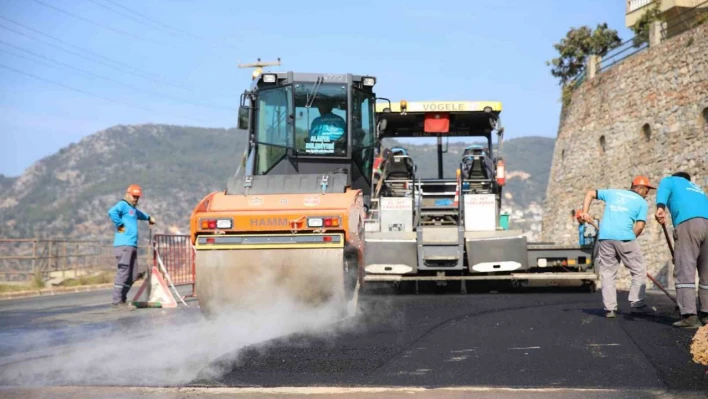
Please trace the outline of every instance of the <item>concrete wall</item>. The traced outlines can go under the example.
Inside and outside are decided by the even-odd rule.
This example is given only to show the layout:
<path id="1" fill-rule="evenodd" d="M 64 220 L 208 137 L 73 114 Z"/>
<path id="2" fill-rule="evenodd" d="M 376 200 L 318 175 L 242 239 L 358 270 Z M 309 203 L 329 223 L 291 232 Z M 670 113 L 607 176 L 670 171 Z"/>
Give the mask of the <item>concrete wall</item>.
<path id="1" fill-rule="evenodd" d="M 544 208 L 542 240 L 563 243 L 577 243 L 577 223 L 571 216 L 571 210 L 581 208 L 586 190 L 600 188 L 629 188 L 632 178 L 640 174 L 647 175 L 655 184 L 663 177 L 681 169 L 690 173 L 696 183 L 708 190 L 708 64 L 708 24 L 668 40 L 633 56 L 587 80 L 576 89 L 568 106 L 563 109 Z M 650 273 L 665 282 L 670 253 L 660 225 L 653 220 L 656 190 L 649 194 L 649 222 L 639 241 L 648 261 Z M 605 207 L 601 201 L 595 201 L 589 211 L 600 218 Z M 628 273 L 621 267 L 622 280 L 618 286 L 627 287 Z"/>

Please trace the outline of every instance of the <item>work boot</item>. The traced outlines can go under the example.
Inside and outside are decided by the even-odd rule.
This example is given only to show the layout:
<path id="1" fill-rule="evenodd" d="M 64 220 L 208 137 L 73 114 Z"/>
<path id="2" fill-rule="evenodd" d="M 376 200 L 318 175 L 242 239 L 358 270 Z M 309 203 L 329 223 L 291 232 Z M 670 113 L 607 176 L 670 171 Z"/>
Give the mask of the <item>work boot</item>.
<path id="1" fill-rule="evenodd" d="M 631 308 L 631 313 L 636 314 L 654 314 L 656 310 L 644 304 L 643 305 Z"/>
<path id="2" fill-rule="evenodd" d="M 616 316 L 616 311 L 612 310 L 608 311 L 606 311 L 606 318 L 615 318 Z"/>
<path id="3" fill-rule="evenodd" d="M 689 329 L 698 328 L 702 326 L 699 320 L 697 315 L 693 314 L 694 315 L 686 315 L 682 317 L 682 319 L 672 324 L 674 327 L 685 328 Z"/>
<path id="4" fill-rule="evenodd" d="M 113 303 L 112 306 L 114 310 L 126 310 L 131 311 L 136 309 L 137 308 L 133 305 L 129 303 L 123 302 L 119 303 Z"/>
<path id="5" fill-rule="evenodd" d="M 705 325 L 708 325 L 708 313 L 706 312 L 700 312 L 699 314 L 699 318 L 701 322 Z"/>

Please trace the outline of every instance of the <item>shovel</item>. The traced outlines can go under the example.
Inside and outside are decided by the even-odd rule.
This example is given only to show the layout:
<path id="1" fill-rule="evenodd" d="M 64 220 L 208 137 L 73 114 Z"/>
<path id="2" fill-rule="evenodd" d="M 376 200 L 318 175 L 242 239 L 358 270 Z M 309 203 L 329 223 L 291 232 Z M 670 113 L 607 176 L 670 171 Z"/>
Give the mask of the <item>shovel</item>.
<path id="1" fill-rule="evenodd" d="M 675 260 L 674 251 L 668 231 L 665 224 L 662 224 L 662 227 L 666 241 L 672 256 L 672 262 L 675 266 Z M 679 307 L 676 298 L 671 295 L 667 293 L 668 296 L 673 300 L 676 305 L 675 311 L 676 309 L 677 313 L 679 311 Z"/>

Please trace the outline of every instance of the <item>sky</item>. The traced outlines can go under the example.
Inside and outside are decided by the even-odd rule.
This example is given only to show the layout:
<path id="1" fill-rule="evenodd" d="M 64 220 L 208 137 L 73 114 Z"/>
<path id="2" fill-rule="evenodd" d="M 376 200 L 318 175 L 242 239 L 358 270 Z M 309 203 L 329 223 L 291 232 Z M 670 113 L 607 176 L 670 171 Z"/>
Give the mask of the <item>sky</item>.
<path id="1" fill-rule="evenodd" d="M 35 162 L 91 134 L 116 125 L 155 123 L 225 128 L 235 127 L 240 95 L 250 84 L 251 69 L 238 68 L 238 63 L 281 60 L 280 70 L 363 74 L 377 76 L 376 95 L 396 101 L 448 100 L 501 101 L 505 138 L 557 135 L 561 89 L 544 62 L 558 56 L 553 46 L 573 27 L 607 22 L 625 40 L 633 35 L 624 25 L 625 2 L 616 0 L 524 0 L 331 1 L 155 0 L 0 0 L 0 174 L 16 177 Z"/>

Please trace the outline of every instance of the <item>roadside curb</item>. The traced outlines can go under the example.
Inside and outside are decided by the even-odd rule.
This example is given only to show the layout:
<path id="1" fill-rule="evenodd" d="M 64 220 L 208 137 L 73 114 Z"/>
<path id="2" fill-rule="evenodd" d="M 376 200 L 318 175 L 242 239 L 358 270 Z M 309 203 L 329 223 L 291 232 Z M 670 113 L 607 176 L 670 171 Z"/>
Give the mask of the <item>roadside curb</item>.
<path id="1" fill-rule="evenodd" d="M 45 296 L 50 296 L 73 293 L 94 291 L 112 288 L 114 284 L 112 283 L 108 283 L 104 284 L 90 285 L 67 287 L 63 287 L 51 288 L 36 290 L 19 291 L 0 294 L 0 300 L 5 300 L 23 298 Z M 134 283 L 134 285 L 142 284 L 143 280 L 139 280 Z"/>

